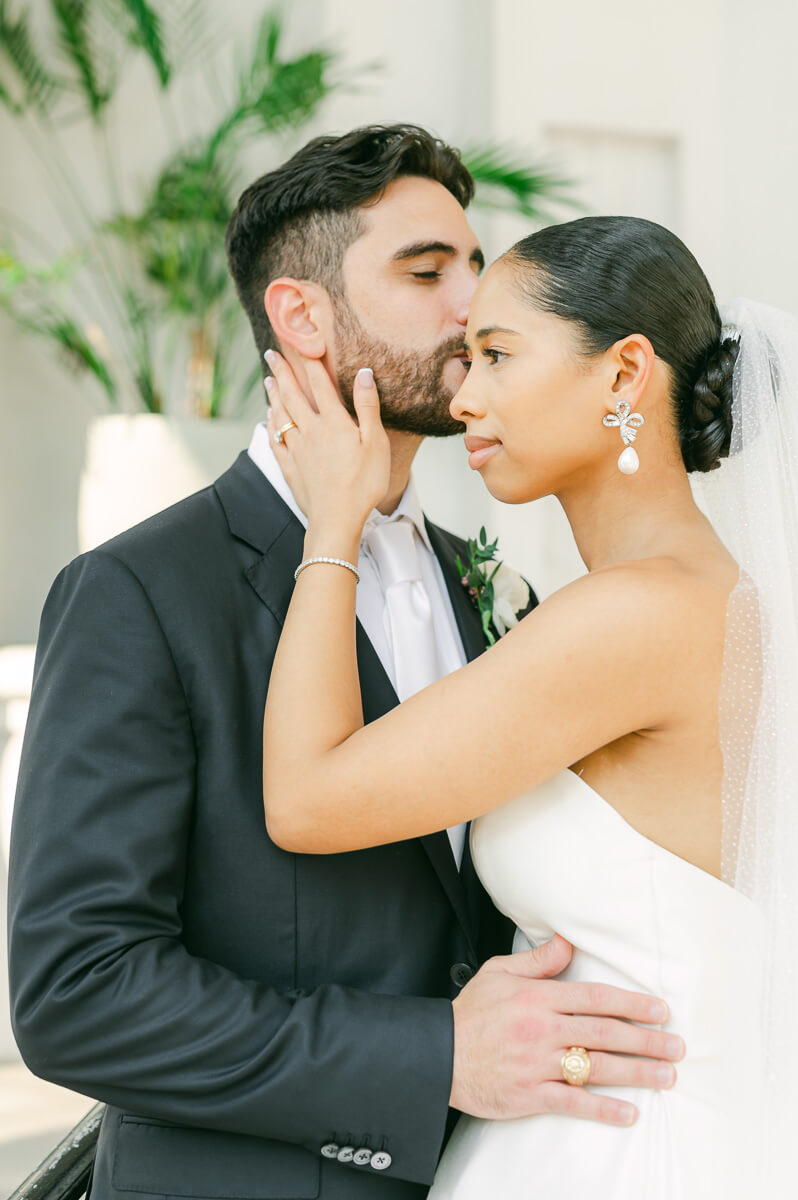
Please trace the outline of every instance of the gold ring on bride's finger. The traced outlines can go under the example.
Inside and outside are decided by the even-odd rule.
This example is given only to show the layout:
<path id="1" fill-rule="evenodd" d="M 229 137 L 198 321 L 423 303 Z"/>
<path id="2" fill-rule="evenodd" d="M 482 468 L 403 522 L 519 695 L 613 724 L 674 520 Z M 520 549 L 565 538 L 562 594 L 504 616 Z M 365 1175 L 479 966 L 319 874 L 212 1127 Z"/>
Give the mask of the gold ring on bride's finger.
<path id="1" fill-rule="evenodd" d="M 566 1083 L 575 1086 L 582 1086 L 588 1082 L 590 1076 L 591 1064 L 590 1055 L 584 1047 L 570 1047 L 562 1057 L 561 1062 L 562 1075 Z"/>
<path id="2" fill-rule="evenodd" d="M 274 440 L 277 445 L 282 444 L 286 433 L 291 430 L 297 428 L 296 422 L 289 421 L 277 430 L 274 435 Z"/>

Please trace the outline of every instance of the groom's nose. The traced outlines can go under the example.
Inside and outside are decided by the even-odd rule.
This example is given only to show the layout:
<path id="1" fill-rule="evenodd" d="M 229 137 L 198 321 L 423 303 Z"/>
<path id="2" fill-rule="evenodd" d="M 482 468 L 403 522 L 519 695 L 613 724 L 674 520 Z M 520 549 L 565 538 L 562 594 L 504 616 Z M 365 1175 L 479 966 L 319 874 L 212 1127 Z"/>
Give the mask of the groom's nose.
<path id="1" fill-rule="evenodd" d="M 478 278 L 470 266 L 459 278 L 453 306 L 455 322 L 464 330 L 466 326 L 470 305 L 479 282 Z"/>
<path id="2" fill-rule="evenodd" d="M 466 298 L 459 305 L 455 313 L 456 323 L 464 329 L 466 327 L 470 305 L 474 289 L 472 289 Z"/>

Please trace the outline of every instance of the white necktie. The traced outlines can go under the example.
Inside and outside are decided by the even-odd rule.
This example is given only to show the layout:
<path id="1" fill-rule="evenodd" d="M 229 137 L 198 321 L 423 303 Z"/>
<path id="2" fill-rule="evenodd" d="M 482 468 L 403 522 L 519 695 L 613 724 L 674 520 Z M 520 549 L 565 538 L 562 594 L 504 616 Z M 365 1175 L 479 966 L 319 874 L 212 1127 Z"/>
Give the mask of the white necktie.
<path id="1" fill-rule="evenodd" d="M 438 659 L 431 604 L 422 577 L 414 524 L 407 516 L 374 525 L 366 534 L 365 542 L 376 563 L 385 594 L 384 622 L 393 651 L 395 685 L 399 699 L 404 700 L 439 678 L 443 672 Z"/>

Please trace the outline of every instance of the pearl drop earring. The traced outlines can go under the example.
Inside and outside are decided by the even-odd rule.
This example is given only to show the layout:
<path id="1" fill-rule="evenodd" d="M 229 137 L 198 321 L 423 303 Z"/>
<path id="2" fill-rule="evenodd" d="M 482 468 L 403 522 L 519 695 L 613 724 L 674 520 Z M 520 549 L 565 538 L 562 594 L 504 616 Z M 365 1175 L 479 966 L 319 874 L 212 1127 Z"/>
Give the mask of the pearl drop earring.
<path id="1" fill-rule="evenodd" d="M 603 418 L 603 424 L 608 427 L 620 427 L 620 433 L 625 447 L 618 459 L 618 467 L 621 472 L 628 475 L 635 473 L 638 469 L 640 464 L 638 455 L 632 445 L 636 438 L 636 430 L 644 424 L 644 417 L 638 413 L 631 413 L 630 405 L 624 401 L 620 401 L 616 406 L 616 414 L 606 414 Z"/>

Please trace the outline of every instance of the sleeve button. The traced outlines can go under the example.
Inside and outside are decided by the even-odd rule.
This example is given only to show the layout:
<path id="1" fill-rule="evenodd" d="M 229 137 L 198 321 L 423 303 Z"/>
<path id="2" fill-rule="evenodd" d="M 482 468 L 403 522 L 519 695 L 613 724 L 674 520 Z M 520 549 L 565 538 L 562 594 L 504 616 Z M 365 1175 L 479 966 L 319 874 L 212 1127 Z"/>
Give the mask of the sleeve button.
<path id="1" fill-rule="evenodd" d="M 450 977 L 453 983 L 459 987 L 463 987 L 474 977 L 474 970 L 468 963 L 458 962 L 451 967 L 450 973 Z"/>
<path id="2" fill-rule="evenodd" d="M 364 1166 L 369 1164 L 372 1158 L 372 1151 L 364 1147 L 357 1150 L 354 1155 L 353 1160 L 354 1163 L 359 1166 Z"/>
<path id="3" fill-rule="evenodd" d="M 349 1146 L 347 1145 L 340 1148 L 337 1154 L 337 1160 L 343 1163 L 347 1163 L 353 1160 L 355 1152 L 355 1147 Z"/>
<path id="4" fill-rule="evenodd" d="M 321 1155 L 329 1159 L 337 1158 L 340 1148 L 338 1144 L 332 1142 L 321 1146 Z"/>
<path id="5" fill-rule="evenodd" d="M 392 1161 L 391 1155 L 384 1151 L 373 1154 L 371 1160 L 370 1166 L 374 1169 L 380 1171 L 387 1169 L 391 1165 Z"/>

